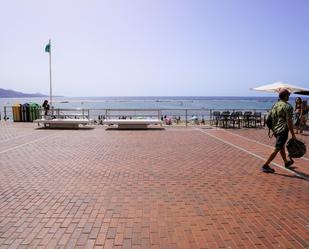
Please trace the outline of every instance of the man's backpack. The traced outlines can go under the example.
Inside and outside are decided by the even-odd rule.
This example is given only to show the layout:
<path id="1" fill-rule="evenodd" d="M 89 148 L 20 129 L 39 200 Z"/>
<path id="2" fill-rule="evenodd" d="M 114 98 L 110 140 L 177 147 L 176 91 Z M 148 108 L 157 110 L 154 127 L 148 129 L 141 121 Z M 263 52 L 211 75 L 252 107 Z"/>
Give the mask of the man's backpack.
<path id="1" fill-rule="evenodd" d="M 272 130 L 273 132 L 273 122 L 272 111 L 269 111 L 268 115 L 267 116 L 265 121 L 266 125 L 268 128 L 268 136 L 271 137 L 272 137 L 273 133 L 271 136 L 270 133 Z"/>

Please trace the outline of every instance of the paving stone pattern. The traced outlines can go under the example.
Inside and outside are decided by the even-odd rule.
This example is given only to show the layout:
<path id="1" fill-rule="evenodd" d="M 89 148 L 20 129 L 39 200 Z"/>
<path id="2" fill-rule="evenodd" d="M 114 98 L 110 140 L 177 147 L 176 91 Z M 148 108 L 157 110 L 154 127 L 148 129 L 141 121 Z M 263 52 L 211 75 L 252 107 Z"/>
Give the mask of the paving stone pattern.
<path id="1" fill-rule="evenodd" d="M 296 177 L 291 173 L 276 167 L 277 174 L 265 174 L 260 172 L 262 160 L 217 139 L 217 137 L 262 154 L 271 149 L 246 142 L 236 135 L 246 136 L 255 134 L 253 129 L 246 131 L 235 131 L 237 135 L 229 134 L 223 135 L 222 131 L 185 128 L 169 128 L 162 130 L 125 131 L 109 130 L 97 125 L 95 129 L 63 130 L 35 129 L 36 125 L 18 123 L 0 122 L 0 248 L 102 248 L 127 249 L 167 248 L 176 249 L 213 248 L 309 248 L 309 182 Z M 259 133 L 267 137 L 267 132 L 258 130 Z"/>

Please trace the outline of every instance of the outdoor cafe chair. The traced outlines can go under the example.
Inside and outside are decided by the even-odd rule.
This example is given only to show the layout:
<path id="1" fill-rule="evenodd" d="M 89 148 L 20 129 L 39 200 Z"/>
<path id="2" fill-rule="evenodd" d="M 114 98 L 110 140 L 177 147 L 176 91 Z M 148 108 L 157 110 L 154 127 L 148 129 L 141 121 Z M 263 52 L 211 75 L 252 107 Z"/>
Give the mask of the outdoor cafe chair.
<path id="1" fill-rule="evenodd" d="M 241 118 L 242 112 L 241 112 L 235 111 L 237 112 L 232 112 L 230 115 L 230 123 L 232 124 L 233 128 L 235 128 L 235 124 L 239 125 L 238 126 L 238 128 L 240 128 L 241 122 Z"/>
<path id="2" fill-rule="evenodd" d="M 220 116 L 220 121 L 223 128 L 228 128 L 228 124 L 230 120 L 230 112 L 228 111 L 223 111 Z"/>
<path id="3" fill-rule="evenodd" d="M 243 126 L 246 127 L 250 127 L 251 118 L 252 116 L 252 112 L 250 111 L 246 111 L 245 113 L 244 111 L 243 118 Z"/>
<path id="4" fill-rule="evenodd" d="M 237 111 L 239 118 L 239 124 L 240 122 L 239 126 L 243 126 L 242 125 L 243 121 L 242 123 L 243 119 L 243 115 L 242 111 Z"/>
<path id="5" fill-rule="evenodd" d="M 212 120 L 211 123 L 216 125 L 216 128 L 218 126 L 220 118 L 220 112 L 218 111 L 214 111 L 212 116 Z"/>
<path id="6" fill-rule="evenodd" d="M 251 122 L 254 123 L 254 127 L 256 128 L 258 123 L 261 128 L 262 124 L 262 113 L 260 112 L 254 112 L 251 118 Z"/>

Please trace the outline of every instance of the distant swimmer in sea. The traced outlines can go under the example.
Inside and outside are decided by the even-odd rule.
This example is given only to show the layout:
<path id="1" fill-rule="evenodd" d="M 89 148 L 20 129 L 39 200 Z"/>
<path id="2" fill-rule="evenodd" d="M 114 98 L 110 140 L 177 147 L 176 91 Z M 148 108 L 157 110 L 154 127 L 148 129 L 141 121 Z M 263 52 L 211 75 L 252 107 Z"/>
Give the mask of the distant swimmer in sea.
<path id="1" fill-rule="evenodd" d="M 44 100 L 43 104 L 42 105 L 42 106 L 44 110 L 44 115 L 48 115 L 48 111 L 50 110 L 50 105 L 48 104 L 48 100 Z"/>

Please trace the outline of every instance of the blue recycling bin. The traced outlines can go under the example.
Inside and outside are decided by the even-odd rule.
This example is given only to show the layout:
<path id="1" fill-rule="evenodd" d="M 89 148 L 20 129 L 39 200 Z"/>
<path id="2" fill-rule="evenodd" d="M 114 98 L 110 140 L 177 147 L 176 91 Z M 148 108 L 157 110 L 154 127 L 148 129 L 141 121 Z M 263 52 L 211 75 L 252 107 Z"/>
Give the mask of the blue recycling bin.
<path id="1" fill-rule="evenodd" d="M 25 122 L 31 122 L 30 106 L 30 104 L 28 103 L 26 103 L 22 105 L 22 121 Z"/>

